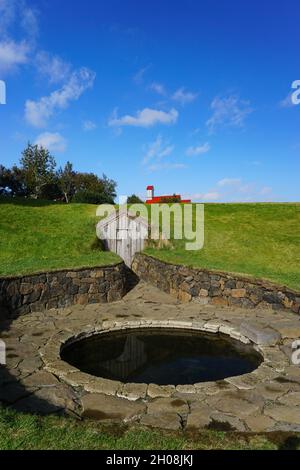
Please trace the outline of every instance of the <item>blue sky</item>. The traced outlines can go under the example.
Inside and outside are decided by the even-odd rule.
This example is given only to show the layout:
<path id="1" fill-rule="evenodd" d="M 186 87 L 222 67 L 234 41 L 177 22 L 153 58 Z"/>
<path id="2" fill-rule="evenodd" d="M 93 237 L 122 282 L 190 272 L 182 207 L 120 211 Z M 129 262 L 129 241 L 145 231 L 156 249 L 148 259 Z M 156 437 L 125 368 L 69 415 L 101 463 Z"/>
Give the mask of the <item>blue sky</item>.
<path id="1" fill-rule="evenodd" d="M 0 0 L 0 79 L 5 81 L 7 89 L 7 105 L 0 105 L 0 163 L 9 166 L 18 162 L 22 150 L 29 141 L 47 146 L 60 166 L 70 159 L 77 170 L 104 173 L 118 182 L 118 193 L 123 195 L 135 193 L 145 197 L 145 186 L 154 183 L 157 194 L 180 193 L 195 200 L 207 202 L 230 201 L 300 201 L 300 105 L 293 104 L 290 97 L 292 83 L 300 78 L 299 46 L 300 42 L 300 5 L 297 0 L 278 2 L 247 0 L 84 0 Z"/>

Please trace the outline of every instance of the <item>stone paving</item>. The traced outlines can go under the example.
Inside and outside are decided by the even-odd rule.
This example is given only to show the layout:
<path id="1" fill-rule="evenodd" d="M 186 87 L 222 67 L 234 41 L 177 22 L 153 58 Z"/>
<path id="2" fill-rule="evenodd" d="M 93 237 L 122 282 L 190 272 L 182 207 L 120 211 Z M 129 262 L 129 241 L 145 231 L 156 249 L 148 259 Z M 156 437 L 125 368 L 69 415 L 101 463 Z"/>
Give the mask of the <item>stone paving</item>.
<path id="1" fill-rule="evenodd" d="M 43 414 L 54 413 L 66 413 L 76 417 L 129 422 L 138 422 L 142 425 L 172 430 L 213 429 L 244 432 L 287 431 L 300 431 L 300 366 L 291 365 L 292 342 L 300 337 L 300 322 L 299 315 L 280 310 L 264 309 L 251 309 L 205 305 L 195 302 L 183 303 L 142 281 L 120 301 L 108 304 L 77 305 L 69 308 L 32 313 L 0 324 L 0 337 L 7 345 L 7 367 L 0 366 L 0 400 L 8 406 L 20 411 Z M 226 334 L 244 343 L 251 343 L 264 356 L 264 362 L 252 373 L 215 382 L 200 383 L 192 386 L 160 386 L 153 384 L 126 384 L 94 377 L 81 372 L 60 359 L 60 351 L 63 344 L 92 334 L 128 328 L 153 327 L 159 326 L 191 329 Z"/>

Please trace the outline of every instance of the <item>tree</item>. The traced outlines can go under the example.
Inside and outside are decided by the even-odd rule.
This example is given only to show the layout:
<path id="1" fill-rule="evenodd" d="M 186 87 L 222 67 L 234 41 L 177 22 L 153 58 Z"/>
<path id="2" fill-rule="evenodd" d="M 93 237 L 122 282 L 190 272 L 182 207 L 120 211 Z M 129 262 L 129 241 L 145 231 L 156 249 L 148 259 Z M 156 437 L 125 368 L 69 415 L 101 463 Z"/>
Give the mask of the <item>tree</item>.
<path id="1" fill-rule="evenodd" d="M 0 195 L 3 195 L 15 197 L 23 197 L 27 196 L 27 188 L 26 188 L 24 172 L 16 166 L 14 166 L 10 169 L 5 168 L 4 166 L 0 165 Z"/>
<path id="2" fill-rule="evenodd" d="M 28 144 L 27 148 L 22 153 L 22 157 L 20 161 L 21 167 L 24 173 L 25 181 L 29 195 L 34 198 L 39 198 L 41 195 L 43 186 L 53 183 L 55 179 L 55 171 L 56 163 L 54 157 L 49 152 L 49 151 L 41 146 Z"/>
<path id="3" fill-rule="evenodd" d="M 127 203 L 128 204 L 143 204 L 143 202 L 139 197 L 134 194 L 129 197 L 128 196 Z"/>
<path id="4" fill-rule="evenodd" d="M 65 166 L 63 170 L 61 167 L 58 171 L 58 183 L 61 190 L 64 196 L 66 204 L 67 203 L 68 204 L 74 195 L 76 191 L 75 178 L 76 180 L 76 174 L 73 170 L 73 164 L 68 161 Z"/>
<path id="5" fill-rule="evenodd" d="M 116 196 L 116 188 L 117 184 L 115 181 L 108 179 L 105 174 L 101 179 L 96 175 L 92 173 L 76 173 L 75 178 L 75 194 L 72 200 L 74 202 L 82 202 L 96 204 L 101 204 L 105 203 L 110 204 L 114 204 L 114 200 Z"/>
<path id="6" fill-rule="evenodd" d="M 174 194 L 173 196 L 167 197 L 163 197 L 161 198 L 161 202 L 164 203 L 168 204 L 179 203 L 181 202 L 181 198 L 178 196 L 177 196 Z"/>
<path id="7" fill-rule="evenodd" d="M 114 204 L 116 196 L 117 196 L 116 192 L 117 184 L 114 180 L 110 179 L 104 174 L 101 180 L 101 182 L 103 186 L 103 193 L 108 203 Z"/>

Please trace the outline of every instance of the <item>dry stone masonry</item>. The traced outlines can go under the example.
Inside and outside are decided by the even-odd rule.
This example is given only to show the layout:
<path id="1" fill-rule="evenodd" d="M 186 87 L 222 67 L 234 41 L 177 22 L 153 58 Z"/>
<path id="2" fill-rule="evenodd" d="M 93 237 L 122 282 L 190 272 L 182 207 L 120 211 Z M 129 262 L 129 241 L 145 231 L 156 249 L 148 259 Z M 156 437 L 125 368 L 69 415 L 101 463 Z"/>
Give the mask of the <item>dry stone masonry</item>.
<path id="1" fill-rule="evenodd" d="M 0 278 L 0 317 L 15 315 L 22 315 L 47 309 L 67 307 L 76 304 L 104 303 L 119 300 L 123 297 L 126 292 L 127 280 L 127 269 L 123 262 L 118 265 L 95 268 L 91 268 L 76 270 L 68 270 L 25 276 Z"/>
<path id="2" fill-rule="evenodd" d="M 211 304 L 221 306 L 227 306 L 251 308 L 271 308 L 274 310 L 283 309 L 287 309 L 295 313 L 300 313 L 300 294 L 283 286 L 279 286 L 269 282 L 235 275 L 222 272 L 213 271 L 169 264 L 144 254 L 137 254 L 134 259 L 132 267 L 135 273 L 142 279 L 161 289 L 165 292 L 173 295 L 182 302 L 196 301 L 202 305 Z"/>

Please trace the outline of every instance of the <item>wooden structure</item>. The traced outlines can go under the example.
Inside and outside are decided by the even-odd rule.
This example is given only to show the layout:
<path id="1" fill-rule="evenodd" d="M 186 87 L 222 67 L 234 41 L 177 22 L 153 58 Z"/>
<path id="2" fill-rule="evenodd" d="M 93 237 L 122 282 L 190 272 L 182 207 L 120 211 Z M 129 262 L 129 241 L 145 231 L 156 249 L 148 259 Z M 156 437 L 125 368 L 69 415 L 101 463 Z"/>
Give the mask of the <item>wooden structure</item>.
<path id="1" fill-rule="evenodd" d="M 130 267 L 132 263 L 135 253 L 143 251 L 149 230 L 148 222 L 145 218 L 128 213 L 125 210 L 120 212 L 117 212 L 100 221 L 97 227 L 97 233 L 101 235 L 101 239 L 104 241 L 105 249 L 115 252 L 122 258 L 127 266 Z"/>

